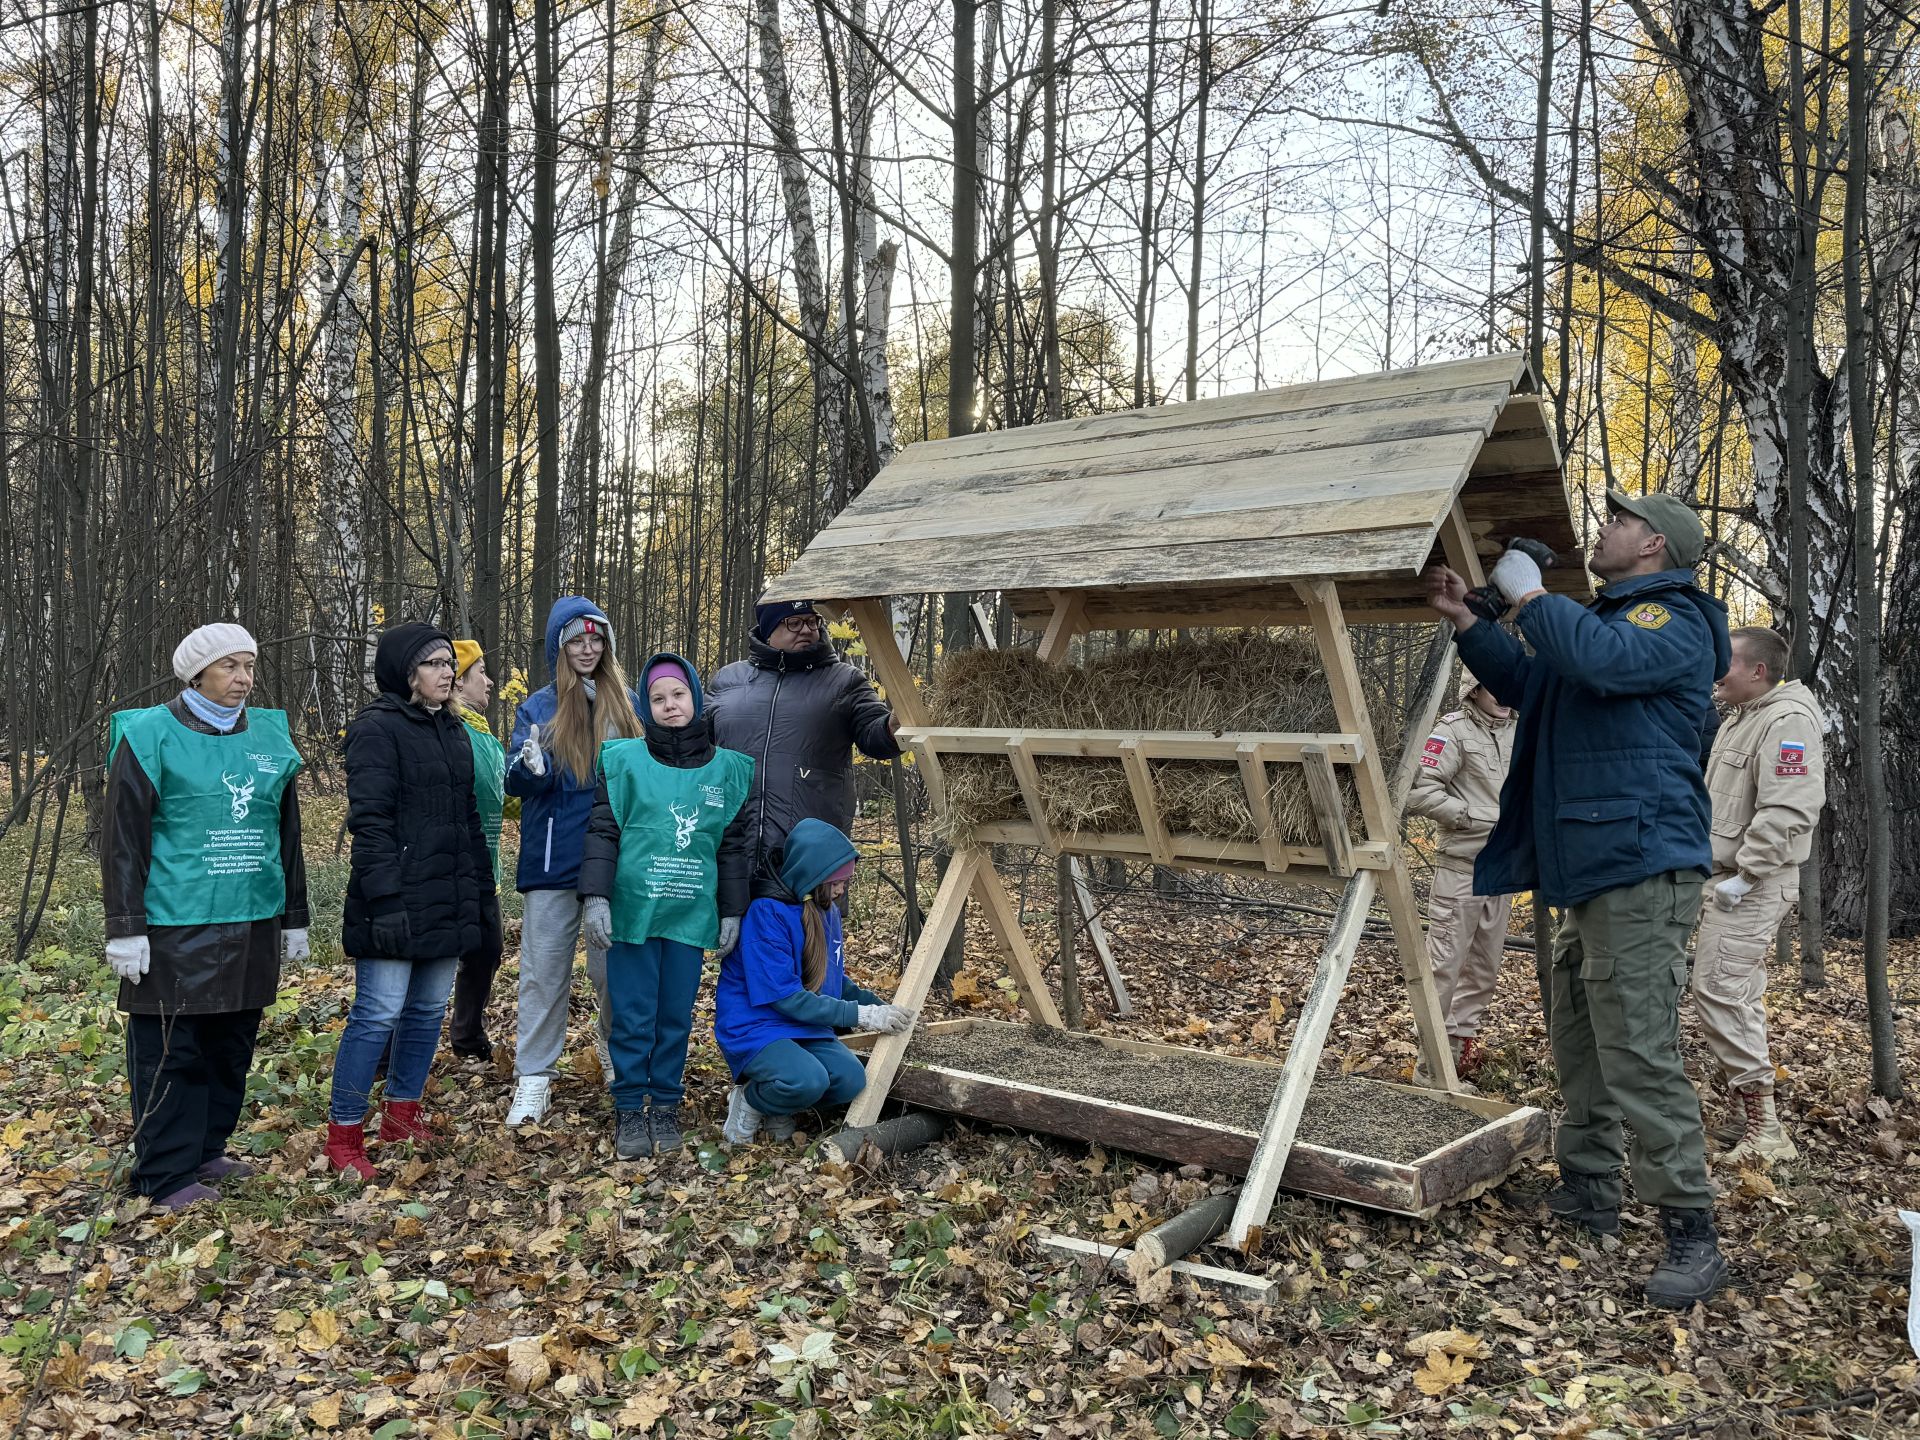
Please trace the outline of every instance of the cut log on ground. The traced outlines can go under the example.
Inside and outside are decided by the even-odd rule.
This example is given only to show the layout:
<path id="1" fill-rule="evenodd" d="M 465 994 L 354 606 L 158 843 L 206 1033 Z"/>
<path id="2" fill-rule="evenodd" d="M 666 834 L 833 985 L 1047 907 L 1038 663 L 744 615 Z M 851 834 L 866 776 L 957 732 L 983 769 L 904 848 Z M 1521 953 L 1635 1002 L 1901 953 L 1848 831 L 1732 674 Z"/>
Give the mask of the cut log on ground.
<path id="1" fill-rule="evenodd" d="M 837 1133 L 823 1142 L 824 1151 L 843 1164 L 851 1164 L 869 1144 L 882 1156 L 895 1156 L 920 1148 L 941 1138 L 947 1132 L 948 1122 L 943 1116 L 922 1111 L 911 1111 L 902 1115 L 867 1126 L 856 1126 Z"/>
<path id="2" fill-rule="evenodd" d="M 1128 1262 L 1129 1273 L 1137 1284 L 1143 1283 L 1151 1273 L 1191 1254 L 1223 1231 L 1230 1221 L 1238 1198 L 1238 1190 L 1209 1196 L 1150 1230 L 1135 1241 L 1133 1257 Z"/>

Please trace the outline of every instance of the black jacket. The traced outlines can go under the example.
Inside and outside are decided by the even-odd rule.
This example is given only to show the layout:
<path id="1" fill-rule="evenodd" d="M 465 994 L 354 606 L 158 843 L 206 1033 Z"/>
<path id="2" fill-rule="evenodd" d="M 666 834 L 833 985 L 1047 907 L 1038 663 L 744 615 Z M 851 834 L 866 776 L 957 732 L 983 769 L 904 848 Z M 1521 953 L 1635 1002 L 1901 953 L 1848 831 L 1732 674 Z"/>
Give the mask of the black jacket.
<path id="1" fill-rule="evenodd" d="M 578 887 L 580 895 L 610 898 L 614 893 L 621 830 L 612 809 L 605 774 L 600 777 L 588 823 Z M 752 865 L 750 799 L 726 826 L 717 855 L 718 879 L 717 910 L 722 918 L 743 916 L 748 904 L 748 880 Z M 715 751 L 709 714 L 702 712 L 682 729 L 666 729 L 647 719 L 642 722 L 649 753 L 663 765 L 691 770 L 710 763 Z"/>
<path id="2" fill-rule="evenodd" d="M 441 633 L 425 625 L 401 625 L 385 633 L 376 650 L 375 674 L 382 693 L 359 711 L 346 733 L 348 827 L 353 835 L 341 942 L 349 957 L 427 961 L 498 949 L 500 924 L 491 862 L 475 796 L 473 755 L 467 729 L 448 707 L 432 712 L 410 701 L 409 661 L 425 642 Z M 386 954 L 372 939 L 373 915 L 405 914 L 410 934 L 401 954 Z"/>
<path id="3" fill-rule="evenodd" d="M 855 806 L 851 750 L 855 746 L 872 758 L 886 760 L 901 754 L 890 728 L 891 711 L 859 670 L 841 660 L 827 638 L 805 651 L 783 652 L 754 637 L 750 639 L 750 659 L 723 666 L 707 686 L 706 697 L 716 744 L 748 754 L 756 763 L 745 812 L 750 818 L 756 868 L 764 868 L 768 856 L 801 818 L 817 818 L 851 835 Z"/>
<path id="4" fill-rule="evenodd" d="M 146 934 L 150 945 L 150 970 L 137 986 L 121 981 L 118 1008 L 129 1014 L 215 1014 L 264 1008 L 275 1000 L 281 968 L 281 929 L 304 929 L 310 924 L 296 777 L 288 783 L 280 806 L 280 854 L 286 889 L 285 911 L 276 919 L 180 926 L 148 926 L 144 896 L 151 862 L 153 821 L 158 796 L 152 782 L 128 745 L 120 745 L 111 762 L 100 848 L 107 939 Z M 176 697 L 167 707 L 176 720 L 199 733 L 216 733 Z M 248 718 L 243 710 L 235 732 L 245 731 Z"/>

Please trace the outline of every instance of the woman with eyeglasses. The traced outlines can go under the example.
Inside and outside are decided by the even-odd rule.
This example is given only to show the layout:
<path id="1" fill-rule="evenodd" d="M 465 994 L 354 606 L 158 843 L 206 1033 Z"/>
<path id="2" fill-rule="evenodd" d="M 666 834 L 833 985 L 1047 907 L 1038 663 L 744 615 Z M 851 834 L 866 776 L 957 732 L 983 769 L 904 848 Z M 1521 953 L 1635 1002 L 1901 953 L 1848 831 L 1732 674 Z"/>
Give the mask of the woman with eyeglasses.
<path id="1" fill-rule="evenodd" d="M 517 885 L 524 897 L 519 973 L 515 1093 L 505 1120 L 509 1127 L 541 1123 L 550 1103 L 551 1083 L 564 1049 L 575 952 L 581 938 L 582 902 L 578 887 L 587 830 L 599 778 L 599 750 L 605 740 L 641 736 L 640 700 L 631 690 L 616 655 L 614 630 L 605 614 L 585 597 L 569 596 L 556 601 L 545 624 L 546 660 L 555 681 L 527 697 L 517 708 L 508 754 L 505 792 L 522 799 Z M 612 1082 L 606 949 L 588 941 L 588 974 L 598 1002 L 594 1040 L 605 1081 Z"/>
<path id="2" fill-rule="evenodd" d="M 461 955 L 500 945 L 500 919 L 491 861 L 476 792 L 474 751 L 467 729 L 450 705 L 455 679 L 454 643 L 445 632 L 426 624 L 402 624 L 386 631 L 377 644 L 374 671 L 380 693 L 355 716 L 346 733 L 347 823 L 353 837 L 341 943 L 356 965 L 355 995 L 334 1063 L 326 1155 L 334 1170 L 364 1182 L 376 1173 L 366 1153 L 364 1125 L 378 1060 L 391 1045 L 379 1140 L 427 1143 L 434 1137 L 421 1113 L 421 1102 Z"/>
<path id="3" fill-rule="evenodd" d="M 722 667 L 708 684 L 707 693 L 716 744 L 752 756 L 755 766 L 745 810 L 751 830 L 757 895 L 782 872 L 778 853 L 792 827 L 805 817 L 820 820 L 846 834 L 852 833 L 855 807 L 851 752 L 855 746 L 873 759 L 891 759 L 901 752 L 893 736 L 898 722 L 863 674 L 839 657 L 811 601 L 761 603 L 749 641 L 750 658 Z"/>

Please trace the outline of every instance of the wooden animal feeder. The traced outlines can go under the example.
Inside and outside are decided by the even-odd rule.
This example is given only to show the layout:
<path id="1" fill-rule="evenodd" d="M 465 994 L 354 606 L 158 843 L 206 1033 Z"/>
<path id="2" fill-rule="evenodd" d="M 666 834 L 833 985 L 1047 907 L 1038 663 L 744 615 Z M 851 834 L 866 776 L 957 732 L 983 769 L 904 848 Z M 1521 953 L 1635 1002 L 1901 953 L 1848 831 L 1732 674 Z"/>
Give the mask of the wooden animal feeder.
<path id="1" fill-rule="evenodd" d="M 943 760 L 988 754 L 1009 762 L 1025 817 L 981 828 L 953 857 L 898 986 L 897 1003 L 918 1009 L 969 895 L 982 908 L 1031 1020 L 1056 1029 L 1062 1022 L 986 847 L 999 842 L 1257 875 L 1279 883 L 1344 888 L 1262 1127 L 1238 1132 L 1043 1088 L 1044 1104 L 993 1077 L 902 1066 L 912 1035 L 877 1040 L 849 1124 L 872 1124 L 888 1097 L 1245 1172 L 1229 1238 L 1251 1249 L 1282 1181 L 1337 1198 L 1420 1214 L 1487 1186 L 1545 1143 L 1544 1114 L 1460 1096 L 1424 944 L 1421 914 L 1397 840 L 1405 794 L 1448 683 L 1442 666 L 1415 703 L 1398 760 L 1380 753 L 1349 635 L 1349 624 L 1432 623 L 1419 575 L 1436 558 L 1481 584 L 1481 556 L 1524 534 L 1571 554 L 1576 539 L 1551 425 L 1522 358 L 1507 354 L 918 444 L 904 451 L 771 587 L 771 598 L 811 598 L 851 611 L 935 807 L 944 808 Z M 1098 628 L 1310 627 L 1339 724 L 1335 733 L 1240 733 L 949 728 L 932 726 L 890 621 L 889 596 L 996 589 L 1040 633 L 1039 657 L 1062 662 L 1073 635 Z M 1431 1172 L 1293 1144 L 1325 1040 L 1370 908 L 1378 897 L 1390 918 L 1427 1072 L 1488 1123 L 1473 1144 L 1438 1151 Z M 1241 842 L 1171 831 L 1161 820 L 1151 766 L 1174 759 L 1236 766 L 1260 838 Z M 1137 833 L 1063 833 L 1048 823 L 1036 762 L 1059 755 L 1120 761 L 1141 823 Z M 1282 844 L 1268 818 L 1272 766 L 1302 770 L 1321 844 Z M 1584 594 L 1582 566 L 1549 571 L 1552 588 Z M 1359 798 L 1356 834 L 1338 784 L 1344 770 Z"/>

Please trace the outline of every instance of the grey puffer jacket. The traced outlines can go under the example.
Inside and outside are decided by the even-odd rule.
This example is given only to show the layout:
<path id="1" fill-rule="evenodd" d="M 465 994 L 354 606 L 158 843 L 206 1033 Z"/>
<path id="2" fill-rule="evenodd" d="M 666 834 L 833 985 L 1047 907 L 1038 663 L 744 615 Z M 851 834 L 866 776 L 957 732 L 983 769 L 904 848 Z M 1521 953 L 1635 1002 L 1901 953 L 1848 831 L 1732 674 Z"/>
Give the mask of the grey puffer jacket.
<path id="1" fill-rule="evenodd" d="M 803 651 L 782 652 L 751 636 L 750 659 L 723 666 L 706 685 L 706 698 L 716 745 L 749 754 L 755 762 L 752 786 L 743 813 L 749 821 L 755 870 L 764 870 L 769 854 L 783 845 L 787 833 L 802 818 L 816 818 L 850 833 L 855 807 L 851 750 L 855 746 L 874 759 L 892 759 L 901 753 L 890 732 L 891 711 L 862 673 L 840 659 L 828 638 Z"/>

